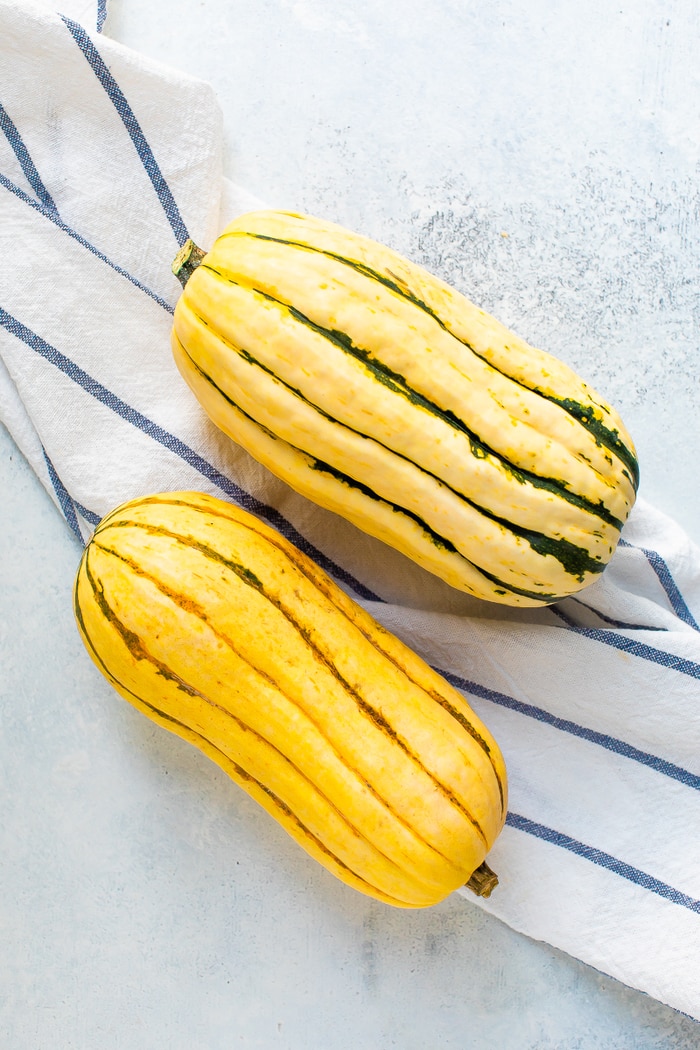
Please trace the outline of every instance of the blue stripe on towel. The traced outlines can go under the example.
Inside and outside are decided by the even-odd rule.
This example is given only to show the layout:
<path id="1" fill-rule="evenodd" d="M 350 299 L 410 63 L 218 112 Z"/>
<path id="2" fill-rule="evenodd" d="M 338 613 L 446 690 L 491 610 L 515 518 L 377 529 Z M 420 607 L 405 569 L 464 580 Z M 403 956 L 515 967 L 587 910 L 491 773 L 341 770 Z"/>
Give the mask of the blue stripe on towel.
<path id="1" fill-rule="evenodd" d="M 0 325 L 60 370 L 85 391 L 132 425 L 171 451 L 246 509 L 266 520 L 301 550 L 338 579 L 352 588 L 363 598 L 375 601 L 382 600 L 342 568 L 334 563 L 300 534 L 277 510 L 258 500 L 224 475 L 178 438 L 165 430 L 119 398 L 58 350 L 0 307 Z"/>
<path id="2" fill-rule="evenodd" d="M 63 21 L 75 40 L 115 107 L 133 143 L 139 157 L 148 175 L 163 208 L 179 245 L 183 245 L 189 236 L 187 229 L 166 180 L 163 175 L 137 119 L 126 98 L 107 66 L 92 40 L 81 26 L 64 15 L 60 15 Z"/>
<path id="3" fill-rule="evenodd" d="M 52 485 L 62 511 L 67 522 L 73 532 L 82 544 L 83 539 L 77 519 L 76 509 L 72 499 L 61 480 L 45 450 L 42 445 L 42 452 Z"/>
<path id="4" fill-rule="evenodd" d="M 565 849 L 638 885 L 678 905 L 700 914 L 700 901 L 645 872 L 617 858 L 606 852 L 586 844 L 567 835 L 510 811 L 506 818 L 506 824 L 513 828 Z"/>
<path id="5" fill-rule="evenodd" d="M 7 178 L 0 173 L 0 185 L 11 192 L 25 203 L 51 221 L 60 229 L 116 272 L 128 280 L 171 314 L 175 311 L 173 307 L 164 299 L 145 285 L 125 269 L 112 261 L 98 249 L 60 219 L 57 212 L 45 206 L 34 200 Z"/>
<path id="6" fill-rule="evenodd" d="M 511 696 L 448 672 L 434 668 L 454 687 L 536 720 L 605 748 L 615 753 L 644 765 L 687 786 L 700 791 L 700 776 L 675 764 L 639 749 L 619 739 L 560 717 L 534 705 L 518 700 Z"/>
<path id="7" fill-rule="evenodd" d="M 76 500 L 73 500 L 74 505 L 84 520 L 94 527 L 100 522 L 101 516 L 86 508 Z"/>
<path id="8" fill-rule="evenodd" d="M 107 0 L 98 0 L 97 7 L 96 29 L 98 33 L 102 32 L 103 27 L 107 16 Z"/>
<path id="9" fill-rule="evenodd" d="M 664 559 L 655 551 L 636 546 L 621 538 L 619 545 L 639 551 L 645 556 L 660 582 L 668 598 L 673 610 L 681 620 L 696 630 L 700 631 L 700 627 L 690 611 Z"/>
<path id="10" fill-rule="evenodd" d="M 550 606 L 551 612 L 562 620 L 568 630 L 579 635 L 599 642 L 684 674 L 700 679 L 700 664 L 688 659 L 668 652 L 605 628 L 590 628 L 578 626 L 561 610 L 554 606 Z"/>
<path id="11" fill-rule="evenodd" d="M 5 135 L 16 157 L 29 184 L 44 208 L 58 218 L 58 212 L 54 200 L 45 186 L 17 129 L 6 110 L 0 102 L 0 129 Z"/>

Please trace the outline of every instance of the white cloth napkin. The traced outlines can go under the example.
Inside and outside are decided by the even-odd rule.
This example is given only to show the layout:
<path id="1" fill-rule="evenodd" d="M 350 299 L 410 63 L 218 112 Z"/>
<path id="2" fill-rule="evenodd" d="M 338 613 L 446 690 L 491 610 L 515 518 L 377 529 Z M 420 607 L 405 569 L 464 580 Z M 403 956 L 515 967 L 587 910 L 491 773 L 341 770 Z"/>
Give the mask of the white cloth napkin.
<path id="1" fill-rule="evenodd" d="M 314 507 L 267 473 L 211 426 L 177 373 L 169 350 L 170 317 L 180 289 L 169 268 L 176 250 L 189 234 L 205 249 L 226 220 L 256 203 L 221 177 L 221 117 L 211 89 L 99 36 L 105 5 L 75 1 L 65 17 L 40 4 L 0 0 L 0 235 L 3 241 L 0 289 L 0 417 L 82 543 L 100 517 L 121 501 L 152 491 L 193 487 L 241 504 L 264 517 L 319 561 L 354 597 L 461 689 L 501 743 L 509 769 L 511 799 L 507 824 L 490 857 L 501 883 L 488 902 L 465 893 L 465 906 L 481 906 L 524 934 L 544 941 L 698 1019 L 700 1012 L 700 552 L 671 520 L 642 502 L 635 508 L 615 557 L 601 579 L 580 596 L 543 611 L 510 611 L 460 595 L 338 518 Z"/>

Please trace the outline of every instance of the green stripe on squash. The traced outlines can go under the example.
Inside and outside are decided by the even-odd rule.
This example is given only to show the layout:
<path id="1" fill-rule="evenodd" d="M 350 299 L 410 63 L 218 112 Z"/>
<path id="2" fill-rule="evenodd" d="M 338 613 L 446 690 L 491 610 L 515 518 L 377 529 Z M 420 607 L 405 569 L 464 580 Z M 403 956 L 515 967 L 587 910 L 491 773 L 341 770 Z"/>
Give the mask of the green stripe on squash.
<path id="1" fill-rule="evenodd" d="M 497 881 L 484 859 L 504 823 L 507 806 L 507 776 L 498 745 L 462 695 L 358 606 L 317 566 L 269 526 L 239 508 L 201 493 L 177 492 L 144 496 L 116 509 L 100 522 L 83 552 L 74 587 L 75 618 L 89 655 L 119 693 L 155 722 L 198 747 L 269 812 L 308 853 L 353 888 L 397 907 L 429 907 L 462 885 L 487 896 Z"/>
<path id="2" fill-rule="evenodd" d="M 633 445 L 616 413 L 565 365 L 530 347 L 436 278 L 380 245 L 319 220 L 277 211 L 244 215 L 227 228 L 207 255 L 185 264 L 184 291 L 174 313 L 173 348 L 180 371 L 219 427 L 294 488 L 380 537 L 453 585 L 476 595 L 508 604 L 546 604 L 579 590 L 605 569 L 634 500 L 639 475 Z M 459 380 L 483 383 L 483 410 L 514 411 L 499 401 L 506 383 L 511 405 L 518 405 L 518 441 L 537 431 L 538 441 L 571 476 L 548 473 L 538 454 L 519 443 L 515 462 L 484 435 L 480 413 L 460 414 L 423 375 L 420 388 L 391 363 L 393 348 L 372 340 L 372 311 L 381 310 L 387 294 L 401 305 L 391 322 L 407 361 L 429 352 L 433 363 L 447 338 L 450 357 L 465 363 Z M 438 516 L 449 518 L 454 497 L 501 531 L 482 543 L 454 528 L 439 527 L 409 505 L 399 505 L 395 494 L 408 463 L 441 486 L 446 501 Z M 456 483 L 426 465 L 433 439 L 423 439 L 424 455 L 416 455 L 427 420 L 464 437 L 464 458 L 449 469 L 474 481 Z M 392 443 L 360 428 L 361 417 L 381 424 L 386 397 L 400 399 L 402 428 Z M 353 446 L 341 434 L 375 442 L 377 469 L 372 482 L 347 459 Z M 353 361 L 355 421 L 340 420 L 335 412 L 345 393 L 339 372 L 343 357 Z M 290 413 L 278 408 L 279 427 L 270 409 L 282 390 L 304 407 L 304 433 L 294 434 Z M 257 369 L 254 396 L 240 370 L 232 379 L 233 354 Z M 322 375 L 315 376 L 313 361 L 322 359 L 317 343 L 307 362 L 302 332 L 324 344 Z M 280 358 L 287 324 L 296 324 L 294 360 Z M 333 325 L 328 304 L 340 303 L 352 324 Z M 328 454 L 323 436 L 334 427 L 342 459 Z M 443 335 L 426 349 L 425 325 L 434 323 Z M 451 558 L 444 573 L 435 554 L 436 544 Z M 245 307 L 231 304 L 228 287 L 245 297 Z M 309 437 L 311 412 L 318 418 L 318 438 Z M 284 443 L 285 455 L 275 459 L 272 438 Z M 353 489 L 353 499 L 344 510 L 341 487 Z M 464 475 L 468 457 L 484 466 Z M 453 438 L 445 456 L 462 456 Z M 365 334 L 360 342 L 353 333 L 354 317 Z M 386 508 L 374 523 L 371 504 Z M 338 380 L 333 379 L 333 360 L 338 360 Z M 469 359 L 481 362 L 470 373 Z"/>

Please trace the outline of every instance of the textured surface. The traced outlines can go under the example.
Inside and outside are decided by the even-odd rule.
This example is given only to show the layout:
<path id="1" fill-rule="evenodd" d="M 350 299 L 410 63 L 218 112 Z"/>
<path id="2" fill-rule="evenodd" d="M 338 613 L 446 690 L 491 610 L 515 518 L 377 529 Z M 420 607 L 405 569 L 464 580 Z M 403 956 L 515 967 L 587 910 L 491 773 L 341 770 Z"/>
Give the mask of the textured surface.
<path id="1" fill-rule="evenodd" d="M 458 899 L 421 914 L 395 914 L 336 885 L 198 753 L 151 727 L 123 703 L 85 661 L 67 600 L 80 551 L 54 508 L 0 430 L 3 505 L 0 541 L 0 784 L 5 802 L 0 830 L 0 1041 L 16 1050 L 278 1047 L 290 1050 L 498 1046 L 508 1050 L 692 1050 L 700 1040 L 698 1025 L 559 953 L 519 936 Z M 106 31 L 123 43 L 212 81 L 225 111 L 230 176 L 270 204 L 303 208 L 362 229 L 439 272 L 525 337 L 566 359 L 619 408 L 640 449 L 643 494 L 700 539 L 698 379 L 698 254 L 697 17 L 691 0 L 614 9 L 599 0 L 586 6 L 498 2 L 488 5 L 355 2 L 337 14 L 319 0 L 159 1 L 113 0 Z"/>

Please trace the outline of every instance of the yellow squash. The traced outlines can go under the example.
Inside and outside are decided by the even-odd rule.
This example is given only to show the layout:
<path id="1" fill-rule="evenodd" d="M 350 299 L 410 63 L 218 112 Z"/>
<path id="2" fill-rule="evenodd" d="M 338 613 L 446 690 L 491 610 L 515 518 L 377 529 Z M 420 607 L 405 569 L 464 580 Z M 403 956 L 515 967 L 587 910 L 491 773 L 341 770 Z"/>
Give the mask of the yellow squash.
<path id="1" fill-rule="evenodd" d="M 591 583 L 608 563 L 635 498 L 638 476 L 634 446 L 617 413 L 566 365 L 523 341 L 452 288 L 384 246 L 317 218 L 275 211 L 245 214 L 227 227 L 206 256 L 189 241 L 172 266 L 186 287 L 175 309 L 172 343 L 178 369 L 214 422 L 269 469 L 307 497 L 385 541 L 455 587 L 492 601 L 523 606 L 546 605 Z"/>
<path id="2" fill-rule="evenodd" d="M 506 773 L 499 747 L 460 693 L 360 608 L 316 565 L 270 527 L 235 506 L 196 492 L 148 495 L 117 508 L 98 525 L 83 554 L 75 582 L 74 605 L 79 630 L 92 659 L 118 692 L 154 721 L 199 747 L 269 812 L 309 854 L 346 883 L 364 893 L 400 908 L 435 904 L 464 883 L 486 896 L 497 880 L 483 860 L 504 824 L 507 801 Z"/>

